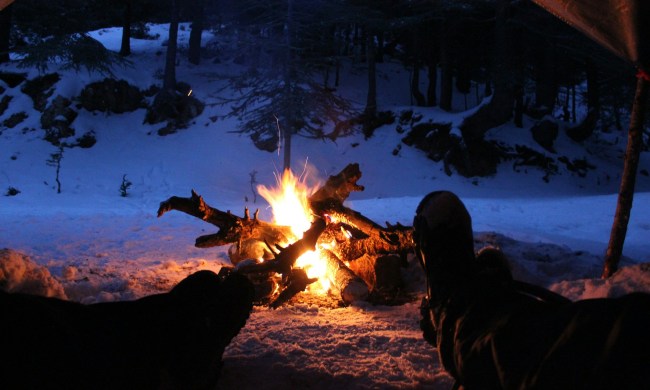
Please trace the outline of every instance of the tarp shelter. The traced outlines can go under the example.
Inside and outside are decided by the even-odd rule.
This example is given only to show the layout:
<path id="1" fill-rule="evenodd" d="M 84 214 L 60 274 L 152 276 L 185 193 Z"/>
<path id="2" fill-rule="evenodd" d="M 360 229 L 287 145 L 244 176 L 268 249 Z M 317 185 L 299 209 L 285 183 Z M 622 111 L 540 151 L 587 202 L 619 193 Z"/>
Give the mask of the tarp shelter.
<path id="1" fill-rule="evenodd" d="M 4 9 L 6 7 L 14 2 L 14 0 L 0 0 L 0 11 Z"/>
<path id="2" fill-rule="evenodd" d="M 648 91 L 650 87 L 650 0 L 533 0 L 532 1 L 583 33 L 614 53 L 633 64 L 637 69 L 637 87 L 631 114 L 628 136 L 628 141 L 621 183 L 616 211 L 606 255 L 602 277 L 609 277 L 617 270 L 622 250 L 631 211 L 636 177 L 642 145 L 643 124 L 648 102 Z"/>

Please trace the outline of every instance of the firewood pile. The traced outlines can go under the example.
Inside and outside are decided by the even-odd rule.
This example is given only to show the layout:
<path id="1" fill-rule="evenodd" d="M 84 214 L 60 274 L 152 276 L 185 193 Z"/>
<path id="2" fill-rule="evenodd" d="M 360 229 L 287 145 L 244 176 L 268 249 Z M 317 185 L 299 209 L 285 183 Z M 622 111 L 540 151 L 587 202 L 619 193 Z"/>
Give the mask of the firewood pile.
<path id="1" fill-rule="evenodd" d="M 275 308 L 285 303 L 318 279 L 309 277 L 305 269 L 296 266 L 297 259 L 305 253 L 317 249 L 320 260 L 326 264 L 326 276 L 334 293 L 345 305 L 357 300 L 370 300 L 382 295 L 394 293 L 402 287 L 400 268 L 406 265 L 406 255 L 413 251 L 412 228 L 398 224 L 381 226 L 354 210 L 342 205 L 352 191 L 363 191 L 364 187 L 356 183 L 361 177 L 359 165 L 355 163 L 347 166 L 336 175 L 332 176 L 308 198 L 309 207 L 314 217 L 310 227 L 300 239 L 291 242 L 292 235 L 289 227 L 263 221 L 258 218 L 258 209 L 251 218 L 249 210 L 245 208 L 243 217 L 211 207 L 193 189 L 189 198 L 173 196 L 161 203 L 157 213 L 159 217 L 172 210 L 177 210 L 201 219 L 219 228 L 217 233 L 201 236 L 196 239 L 195 246 L 202 248 L 230 245 L 228 253 L 234 268 L 227 268 L 222 271 L 246 274 L 256 287 L 256 303 L 267 304 Z"/>

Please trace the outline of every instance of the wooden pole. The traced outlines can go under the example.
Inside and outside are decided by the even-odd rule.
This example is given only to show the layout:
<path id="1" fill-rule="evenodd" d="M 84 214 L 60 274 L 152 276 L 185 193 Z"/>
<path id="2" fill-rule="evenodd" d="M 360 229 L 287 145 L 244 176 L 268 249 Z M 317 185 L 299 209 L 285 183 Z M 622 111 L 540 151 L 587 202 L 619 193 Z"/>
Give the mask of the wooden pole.
<path id="1" fill-rule="evenodd" d="M 628 138 L 623 171 L 614 220 L 606 253 L 602 278 L 607 278 L 616 272 L 621 256 L 632 206 L 636 177 L 642 145 L 643 126 L 648 99 L 648 90 L 650 86 L 650 77 L 645 73 L 641 71 L 638 76 L 637 86 L 631 116 L 628 134 Z"/>

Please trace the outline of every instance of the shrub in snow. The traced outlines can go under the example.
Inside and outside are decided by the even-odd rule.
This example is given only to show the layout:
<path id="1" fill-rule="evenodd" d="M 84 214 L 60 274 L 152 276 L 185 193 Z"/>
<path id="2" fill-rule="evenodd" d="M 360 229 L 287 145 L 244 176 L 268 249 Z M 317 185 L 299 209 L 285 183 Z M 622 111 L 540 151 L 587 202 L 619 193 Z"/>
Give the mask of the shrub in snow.
<path id="1" fill-rule="evenodd" d="M 77 138 L 76 142 L 73 146 L 77 146 L 81 148 L 91 148 L 97 142 L 96 137 L 94 131 L 91 131 L 84 133 L 81 137 Z"/>
<path id="2" fill-rule="evenodd" d="M 26 80 L 26 73 L 3 72 L 0 72 L 0 80 L 1 80 L 5 83 L 6 83 L 9 88 L 13 88 L 17 86 Z"/>
<path id="3" fill-rule="evenodd" d="M 123 198 L 124 197 L 128 196 L 128 190 L 132 184 L 133 183 L 126 179 L 126 174 L 124 174 L 122 180 L 122 182 L 120 186 L 120 194 Z"/>
<path id="4" fill-rule="evenodd" d="M 134 111 L 140 108 L 145 108 L 144 95 L 137 87 L 130 85 L 126 80 L 118 80 L 107 78 L 102 81 L 89 84 L 82 90 L 78 99 L 83 108 L 89 111 L 95 111 L 121 113 Z"/>
<path id="5" fill-rule="evenodd" d="M 78 113 L 70 107 L 72 101 L 60 95 L 59 94 L 45 110 L 41 117 L 41 126 L 46 132 L 45 139 L 54 145 L 58 145 L 61 139 L 73 136 L 75 135 L 75 131 L 71 126 L 72 122 L 76 119 Z"/>
<path id="6" fill-rule="evenodd" d="M 58 151 L 50 155 L 50 159 L 46 161 L 47 164 L 56 168 L 56 174 L 55 178 L 57 193 L 61 193 L 60 171 L 61 165 L 61 161 L 63 158 L 64 144 L 58 144 Z"/>
<path id="7" fill-rule="evenodd" d="M 205 105 L 200 101 L 191 95 L 191 88 L 185 83 L 178 83 L 176 89 L 172 91 L 167 90 L 159 92 L 154 99 L 153 103 L 147 110 L 145 119 L 145 123 L 154 124 L 160 123 L 166 121 L 173 122 L 176 128 L 184 128 L 194 118 L 203 112 Z"/>
<path id="8" fill-rule="evenodd" d="M 5 195 L 8 196 L 14 196 L 20 193 L 21 191 L 15 188 L 10 186 L 10 188 L 9 186 Z"/>
<path id="9" fill-rule="evenodd" d="M 0 101 L 0 115 L 3 115 L 4 113 L 7 109 L 13 97 L 9 95 L 4 95 Z M 4 94 L 5 90 L 4 88 L 0 87 L 0 94 Z"/>
<path id="10" fill-rule="evenodd" d="M 49 73 L 51 74 L 46 74 L 27 81 L 21 89 L 21 91 L 31 97 L 34 103 L 34 108 L 40 111 L 44 111 L 47 105 L 48 98 L 52 95 L 54 91 L 53 87 L 61 78 L 58 73 Z"/>
<path id="11" fill-rule="evenodd" d="M 24 293 L 50 297 L 55 297 L 66 299 L 66 295 L 62 286 L 57 280 L 52 277 L 48 269 L 33 262 L 28 256 L 6 248 L 0 250 L 0 289 L 9 292 Z"/>
<path id="12" fill-rule="evenodd" d="M 25 120 L 28 116 L 26 113 L 21 111 L 21 112 L 16 113 L 12 114 L 9 118 L 5 119 L 2 123 L 3 126 L 9 128 L 13 128 Z"/>
<path id="13" fill-rule="evenodd" d="M 136 22 L 131 25 L 131 38 L 146 40 L 155 40 L 159 38 L 160 34 L 155 33 L 151 33 L 149 27 L 146 23 L 140 22 Z"/>
<path id="14" fill-rule="evenodd" d="M 532 134 L 534 140 L 541 146 L 545 149 L 550 152 L 555 153 L 554 143 L 558 136 L 559 132 L 559 126 L 552 117 L 545 117 L 544 119 L 532 126 L 530 130 Z"/>

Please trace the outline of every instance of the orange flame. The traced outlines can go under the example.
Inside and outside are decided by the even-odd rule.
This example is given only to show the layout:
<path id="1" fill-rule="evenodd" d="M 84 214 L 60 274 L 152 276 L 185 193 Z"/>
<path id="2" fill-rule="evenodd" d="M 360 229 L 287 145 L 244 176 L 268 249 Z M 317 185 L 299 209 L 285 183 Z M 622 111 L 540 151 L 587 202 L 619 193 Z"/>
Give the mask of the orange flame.
<path id="1" fill-rule="evenodd" d="M 269 188 L 263 185 L 257 185 L 257 192 L 268 202 L 272 209 L 273 222 L 279 225 L 289 226 L 294 236 L 288 244 L 300 239 L 305 231 L 309 229 L 313 220 L 313 216 L 310 209 L 308 199 L 316 187 L 311 188 L 289 170 L 285 170 L 281 178 L 276 175 L 277 187 Z M 308 277 L 318 279 L 320 287 L 311 285 L 309 290 L 324 293 L 329 289 L 330 283 L 326 276 L 326 263 L 319 255 L 319 247 L 314 251 L 309 251 L 298 258 L 295 265 L 306 270 Z"/>

